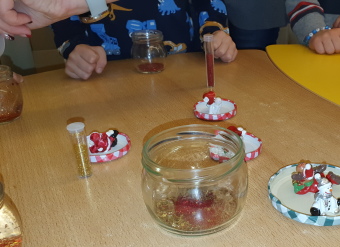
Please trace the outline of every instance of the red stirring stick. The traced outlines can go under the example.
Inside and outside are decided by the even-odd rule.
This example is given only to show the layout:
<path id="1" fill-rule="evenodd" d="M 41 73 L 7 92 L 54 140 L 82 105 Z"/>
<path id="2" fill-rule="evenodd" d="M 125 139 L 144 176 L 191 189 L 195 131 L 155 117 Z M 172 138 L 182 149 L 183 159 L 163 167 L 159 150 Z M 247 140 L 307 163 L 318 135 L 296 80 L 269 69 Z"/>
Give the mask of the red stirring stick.
<path id="1" fill-rule="evenodd" d="M 213 35 L 211 34 L 205 34 L 203 37 L 204 43 L 205 57 L 206 65 L 207 83 L 207 87 L 212 91 L 215 85 L 214 76 L 214 56 L 213 39 Z"/>

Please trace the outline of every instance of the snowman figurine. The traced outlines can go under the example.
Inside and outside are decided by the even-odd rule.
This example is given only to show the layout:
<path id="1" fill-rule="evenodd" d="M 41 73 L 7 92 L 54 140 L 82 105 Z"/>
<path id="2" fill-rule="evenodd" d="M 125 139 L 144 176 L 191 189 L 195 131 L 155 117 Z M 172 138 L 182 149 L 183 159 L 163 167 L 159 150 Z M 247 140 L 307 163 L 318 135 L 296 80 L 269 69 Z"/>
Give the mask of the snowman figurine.
<path id="1" fill-rule="evenodd" d="M 340 198 L 335 198 L 332 193 L 332 184 L 327 178 L 323 177 L 318 173 L 314 175 L 314 177 L 318 183 L 317 187 L 319 191 L 314 195 L 314 202 L 310 210 L 311 215 L 314 216 L 334 215 L 338 213 L 339 213 Z"/>

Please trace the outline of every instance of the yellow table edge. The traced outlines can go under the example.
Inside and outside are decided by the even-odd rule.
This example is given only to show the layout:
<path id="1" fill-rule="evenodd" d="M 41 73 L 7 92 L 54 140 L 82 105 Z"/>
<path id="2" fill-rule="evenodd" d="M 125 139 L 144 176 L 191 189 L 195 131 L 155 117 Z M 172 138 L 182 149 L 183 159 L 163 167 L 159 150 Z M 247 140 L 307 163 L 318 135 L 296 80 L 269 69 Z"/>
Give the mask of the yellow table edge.
<path id="1" fill-rule="evenodd" d="M 286 75 L 297 83 L 309 90 L 325 99 L 330 101 L 340 106 L 340 99 L 339 95 L 340 89 L 340 75 L 339 71 L 340 63 L 340 54 L 326 55 L 316 54 L 307 47 L 302 45 L 294 44 L 282 45 L 276 44 L 278 45 L 271 45 L 266 48 L 267 53 L 272 62 Z"/>

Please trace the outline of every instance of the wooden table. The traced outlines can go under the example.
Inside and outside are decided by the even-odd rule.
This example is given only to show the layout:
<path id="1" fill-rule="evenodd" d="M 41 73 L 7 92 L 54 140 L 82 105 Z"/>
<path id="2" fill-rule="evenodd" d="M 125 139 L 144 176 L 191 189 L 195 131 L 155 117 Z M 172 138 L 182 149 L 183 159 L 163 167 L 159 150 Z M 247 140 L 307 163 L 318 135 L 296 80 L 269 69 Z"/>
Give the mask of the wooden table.
<path id="1" fill-rule="evenodd" d="M 268 197 L 267 184 L 270 177 L 283 166 L 305 160 L 340 165 L 340 136 L 339 132 L 340 112 L 339 107 L 311 93 L 288 78 L 271 63 L 264 51 L 240 51 L 236 61 L 230 64 L 216 62 L 216 93 L 237 103 L 238 114 L 230 120 L 219 122 L 206 122 L 194 117 L 193 106 L 206 90 L 204 54 L 185 54 L 168 56 L 166 70 L 159 74 L 145 75 L 134 72 L 131 60 L 110 62 L 103 74 L 94 76 L 90 80 L 82 82 L 70 79 L 60 70 L 27 76 L 22 86 L 24 97 L 24 110 L 21 118 L 9 124 L 0 126 L 1 171 L 6 183 L 6 190 L 18 207 L 24 223 L 24 247 L 69 246 L 76 247 L 109 246 L 283 246 L 292 243 L 297 246 L 313 246 L 317 244 L 338 245 L 339 226 L 331 227 L 318 227 L 304 224 L 288 219 L 273 208 Z M 182 237 L 165 232 L 154 223 L 145 207 L 140 189 L 141 171 L 141 149 L 146 139 L 156 132 L 174 126 L 193 123 L 241 126 L 263 140 L 263 151 L 259 157 L 249 162 L 249 191 L 246 204 L 238 223 L 229 229 L 204 237 Z M 104 131 L 113 127 L 130 136 L 132 147 L 127 155 L 115 161 L 93 165 L 93 176 L 86 180 L 77 178 L 75 159 L 66 128 L 67 122 L 74 118 L 84 118 L 88 133 L 95 130 Z"/>

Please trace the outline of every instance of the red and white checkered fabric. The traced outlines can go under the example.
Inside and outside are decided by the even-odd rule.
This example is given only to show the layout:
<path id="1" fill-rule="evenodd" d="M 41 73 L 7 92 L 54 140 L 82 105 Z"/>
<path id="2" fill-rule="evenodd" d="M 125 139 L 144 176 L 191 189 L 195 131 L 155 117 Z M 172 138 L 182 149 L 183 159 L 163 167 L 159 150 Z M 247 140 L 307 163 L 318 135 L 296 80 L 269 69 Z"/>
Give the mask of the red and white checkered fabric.
<path id="1" fill-rule="evenodd" d="M 127 154 L 128 151 L 130 150 L 131 144 L 130 138 L 125 134 L 123 133 L 119 133 L 119 135 L 123 136 L 126 138 L 127 144 L 122 148 L 118 150 L 111 153 L 94 155 L 90 155 L 90 162 L 94 163 L 98 163 L 110 161 L 117 159 Z"/>
<path id="2" fill-rule="evenodd" d="M 204 102 L 205 101 L 200 101 L 195 104 L 194 107 L 194 113 L 197 118 L 205 120 L 214 121 L 220 121 L 224 120 L 229 119 L 236 115 L 237 111 L 237 106 L 233 101 L 226 99 L 222 99 L 222 101 L 224 101 L 232 103 L 234 105 L 234 109 L 231 111 L 226 113 L 220 114 L 213 114 L 203 113 L 198 111 L 196 106 L 199 104 Z"/>

